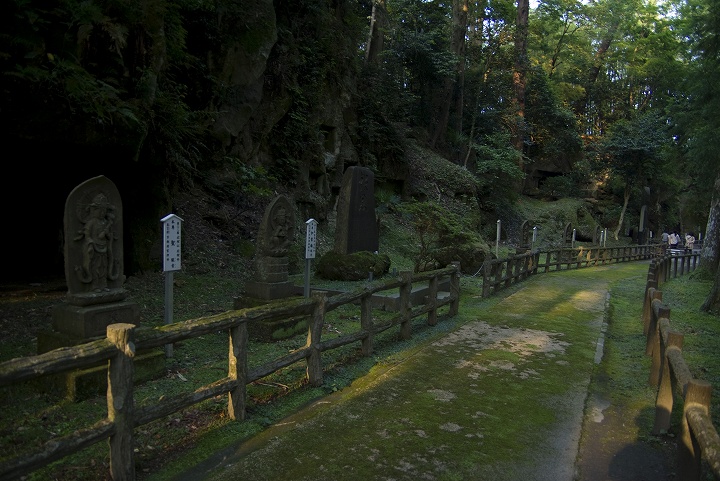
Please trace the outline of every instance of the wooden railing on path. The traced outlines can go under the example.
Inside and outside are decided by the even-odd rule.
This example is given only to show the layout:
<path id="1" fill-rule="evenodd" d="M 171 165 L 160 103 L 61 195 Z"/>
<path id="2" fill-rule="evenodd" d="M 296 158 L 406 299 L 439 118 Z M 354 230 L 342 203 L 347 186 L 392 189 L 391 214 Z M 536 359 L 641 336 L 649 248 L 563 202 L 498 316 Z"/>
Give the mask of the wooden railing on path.
<path id="1" fill-rule="evenodd" d="M 69 435 L 48 440 L 41 449 L 29 449 L 20 456 L 0 462 L 0 479 L 15 479 L 30 473 L 93 444 L 109 438 L 110 450 L 110 473 L 114 481 L 135 480 L 134 431 L 137 427 L 219 395 L 228 395 L 228 413 L 233 420 L 244 420 L 246 413 L 246 385 L 305 359 L 307 381 L 317 387 L 323 383 L 322 352 L 360 341 L 363 356 L 373 352 L 373 336 L 398 324 L 402 340 L 411 338 L 411 320 L 427 314 L 427 325 L 437 325 L 438 308 L 447 305 L 449 317 L 458 314 L 460 294 L 459 265 L 421 273 L 402 272 L 398 278 L 372 283 L 358 290 L 329 297 L 323 292 L 313 292 L 312 296 L 248 309 L 230 311 L 213 316 L 146 329 L 138 328 L 131 324 L 113 324 L 108 327 L 106 338 L 75 346 L 58 349 L 36 356 L 14 359 L 0 364 L 0 387 L 76 369 L 83 369 L 108 360 L 107 418 Z M 134 406 L 133 359 L 136 352 L 226 330 L 229 334 L 228 375 L 191 393 L 162 400 L 156 404 L 140 408 Z M 309 316 L 307 341 L 305 346 L 287 355 L 250 370 L 248 366 L 249 337 L 247 323 L 294 318 Z M 358 305 L 360 312 L 360 330 L 324 341 L 321 336 L 326 313 L 344 305 Z M 373 321 L 371 297 L 376 293 L 399 288 L 399 313 L 387 321 L 377 324 Z M 413 306 L 410 301 L 413 284 L 429 282 L 425 304 Z M 449 279 L 450 294 L 439 299 L 438 287 L 440 279 Z"/>
<path id="2" fill-rule="evenodd" d="M 495 259 L 486 262 L 483 267 L 482 297 L 487 297 L 524 279 L 539 272 L 547 272 L 603 265 L 613 263 L 652 259 L 662 254 L 662 247 L 656 244 L 613 247 L 592 247 L 564 248 L 545 251 L 533 251 L 503 259 Z"/>
<path id="3" fill-rule="evenodd" d="M 720 480 L 720 438 L 710 416 L 710 406 L 712 387 L 708 382 L 694 378 L 682 354 L 683 335 L 671 329 L 670 320 L 670 309 L 662 303 L 662 293 L 658 288 L 659 284 L 671 278 L 693 271 L 697 266 L 700 253 L 689 253 L 674 255 L 668 254 L 663 257 L 652 261 L 649 270 L 643 310 L 643 328 L 647 337 L 646 354 L 652 357 L 649 381 L 652 386 L 657 386 L 653 434 L 661 434 L 671 428 L 671 418 L 675 397 L 683 401 L 683 411 L 680 429 L 681 435 L 678 446 L 678 473 L 680 481 L 700 481 L 702 473 L 703 459 L 716 480 Z"/>

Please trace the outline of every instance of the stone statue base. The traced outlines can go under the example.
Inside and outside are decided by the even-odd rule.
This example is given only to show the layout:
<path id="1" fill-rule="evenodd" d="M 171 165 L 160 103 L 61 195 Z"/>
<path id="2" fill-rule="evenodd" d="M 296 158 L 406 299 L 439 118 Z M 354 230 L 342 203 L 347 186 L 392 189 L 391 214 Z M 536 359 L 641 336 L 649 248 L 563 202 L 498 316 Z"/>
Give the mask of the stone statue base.
<path id="1" fill-rule="evenodd" d="M 260 306 L 276 301 L 302 295 L 303 288 L 289 281 L 272 283 L 268 282 L 248 281 L 245 285 L 243 294 L 239 297 L 234 298 L 234 309 L 242 309 Z M 271 342 L 290 337 L 307 331 L 307 317 L 295 319 L 286 319 L 275 321 L 264 321 L 248 323 L 248 333 L 252 339 L 267 342 Z"/>
<path id="2" fill-rule="evenodd" d="M 83 344 L 95 338 L 105 338 L 108 324 L 120 323 L 139 324 L 139 307 L 134 301 L 126 301 L 89 305 L 76 305 L 66 302 L 54 307 L 52 314 L 52 330 L 37 333 L 37 348 L 39 355 L 56 349 Z M 52 392 L 61 397 L 76 401 L 107 392 L 107 360 L 90 367 L 61 373 L 49 376 L 48 386 Z M 142 382 L 165 375 L 165 352 L 159 349 L 139 351 L 134 359 L 135 369 L 135 382 Z"/>
<path id="3" fill-rule="evenodd" d="M 291 281 L 279 282 L 265 282 L 249 281 L 245 284 L 244 291 L 244 295 L 250 297 L 262 300 L 267 301 L 291 297 L 297 293 L 297 288 Z"/>
<path id="4" fill-rule="evenodd" d="M 107 394 L 107 360 L 93 366 L 51 375 L 42 378 L 43 384 L 42 388 L 43 392 L 49 392 L 55 396 L 75 402 L 92 397 Z M 159 349 L 140 351 L 134 358 L 135 370 L 134 382 L 137 384 L 161 377 L 166 374 L 165 353 Z M 42 354 L 52 350 L 87 343 L 88 339 L 80 339 L 55 331 L 44 331 L 38 333 L 37 342 L 38 353 Z"/>
<path id="5" fill-rule="evenodd" d="M 308 325 L 308 321 L 307 317 L 300 317 L 271 321 L 266 321 L 252 322 L 248 323 L 248 334 L 251 339 L 263 342 L 272 342 L 292 337 L 298 334 L 307 333 Z M 268 304 L 274 301 L 254 297 L 242 296 L 234 299 L 234 309 L 242 309 L 256 307 Z M 302 295 L 301 288 L 292 285 L 293 290 L 292 295 Z M 289 296 L 283 296 L 284 299 Z"/>
<path id="6" fill-rule="evenodd" d="M 105 337 L 108 324 L 123 323 L 138 324 L 139 316 L 139 307 L 133 301 L 123 301 L 83 306 L 64 303 L 54 307 L 52 314 L 54 330 L 78 338 Z"/>

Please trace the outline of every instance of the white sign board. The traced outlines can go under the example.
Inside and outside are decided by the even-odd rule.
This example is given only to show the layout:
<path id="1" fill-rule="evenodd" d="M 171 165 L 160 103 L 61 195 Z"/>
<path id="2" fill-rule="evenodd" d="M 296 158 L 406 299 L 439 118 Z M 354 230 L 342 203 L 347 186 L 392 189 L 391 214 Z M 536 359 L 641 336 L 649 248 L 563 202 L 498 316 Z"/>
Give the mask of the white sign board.
<path id="1" fill-rule="evenodd" d="M 314 259 L 316 254 L 317 225 L 319 222 L 312 218 L 306 221 L 306 240 L 305 259 Z"/>
<path id="2" fill-rule="evenodd" d="M 181 270 L 181 229 L 182 219 L 174 214 L 171 214 L 161 219 L 163 226 L 163 270 L 164 272 Z"/>

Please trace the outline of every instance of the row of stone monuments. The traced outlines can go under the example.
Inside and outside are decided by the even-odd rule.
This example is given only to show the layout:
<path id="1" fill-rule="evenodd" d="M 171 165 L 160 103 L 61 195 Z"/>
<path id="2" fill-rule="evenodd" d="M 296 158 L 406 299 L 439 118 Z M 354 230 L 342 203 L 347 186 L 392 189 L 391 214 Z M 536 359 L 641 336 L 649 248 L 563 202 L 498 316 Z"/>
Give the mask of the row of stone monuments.
<path id="1" fill-rule="evenodd" d="M 289 249 L 294 239 L 296 222 L 295 209 L 287 197 L 282 195 L 275 198 L 266 209 L 258 231 L 254 261 L 255 279 L 245 282 L 244 293 L 235 299 L 234 307 L 238 309 L 257 306 L 272 301 L 302 294 L 302 288 L 289 280 Z M 379 240 L 375 211 L 374 190 L 374 175 L 371 170 L 363 167 L 352 166 L 345 171 L 338 199 L 334 251 L 341 254 L 351 254 L 355 252 L 368 251 L 374 252 L 378 250 Z M 300 332 L 305 329 L 306 318 L 260 323 L 248 327 L 251 336 L 258 339 L 272 340 L 276 338 L 278 332 L 288 334 Z"/>
<path id="2" fill-rule="evenodd" d="M 65 276 L 68 290 L 64 301 L 52 310 L 52 329 L 38 333 L 38 353 L 83 343 L 93 338 L 105 336 L 107 326 L 116 323 L 140 324 L 139 306 L 130 299 L 124 286 L 123 239 L 123 211 L 120 193 L 114 183 L 102 175 L 81 183 L 67 196 L 64 213 L 64 243 Z M 236 301 L 236 308 L 257 305 L 303 293 L 289 280 L 288 255 L 295 235 L 296 223 L 294 206 L 287 197 L 281 195 L 272 200 L 266 210 L 258 231 L 254 264 L 254 279 L 247 282 L 243 293 Z M 377 251 L 379 242 L 375 215 L 374 192 L 374 176 L 371 170 L 361 167 L 349 167 L 345 173 L 338 201 L 335 251 L 345 254 L 366 250 Z M 104 365 L 94 370 L 72 373 L 57 379 L 68 397 L 76 397 L 84 379 L 90 387 L 98 383 L 97 376 L 104 377 Z M 163 371 L 162 352 L 138 354 L 137 360 L 148 359 L 147 376 Z M 140 361 L 139 372 L 144 372 Z"/>

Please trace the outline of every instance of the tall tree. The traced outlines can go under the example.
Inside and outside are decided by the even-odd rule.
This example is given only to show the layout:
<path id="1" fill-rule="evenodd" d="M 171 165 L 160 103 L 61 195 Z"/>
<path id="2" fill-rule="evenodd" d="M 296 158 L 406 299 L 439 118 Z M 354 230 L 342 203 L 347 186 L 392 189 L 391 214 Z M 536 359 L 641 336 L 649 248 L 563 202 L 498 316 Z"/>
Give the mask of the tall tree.
<path id="1" fill-rule="evenodd" d="M 443 143 L 447 132 L 451 108 L 461 109 L 456 114 L 460 120 L 458 128 L 462 128 L 461 121 L 462 115 L 465 61 L 465 45 L 467 33 L 468 11 L 468 0 L 452 0 L 452 19 L 450 45 L 451 52 L 455 59 L 455 67 L 453 71 L 448 73 L 443 81 L 443 87 L 439 92 L 437 103 L 439 112 L 433 130 L 430 146 L 435 147 Z M 456 101 L 452 102 L 454 97 Z"/>
<path id="2" fill-rule="evenodd" d="M 376 64 L 384 47 L 384 33 L 388 23 L 385 0 L 372 0 L 372 9 L 370 19 L 370 26 L 366 49 L 365 62 L 371 64 Z"/>
<path id="3" fill-rule="evenodd" d="M 631 120 L 622 120 L 614 124 L 603 143 L 601 153 L 601 161 L 602 169 L 621 180 L 624 185 L 623 192 L 623 204 L 616 227 L 613 233 L 614 239 L 618 239 L 630 198 L 633 193 L 644 189 L 648 178 L 652 177 L 654 166 L 661 157 L 663 148 L 669 140 L 665 119 L 656 113 L 652 112 Z"/>
<path id="4" fill-rule="evenodd" d="M 688 41 L 686 87 L 688 94 L 684 99 L 681 110 L 676 112 L 688 169 L 700 181 L 714 181 L 700 263 L 701 269 L 713 274 L 717 271 L 720 258 L 720 148 L 717 142 L 717 133 L 720 128 L 720 119 L 717 114 L 720 109 L 720 87 L 716 80 L 720 74 L 720 0 L 687 0 L 681 10 L 681 32 Z M 720 308 L 720 279 L 716 279 L 713 292 L 706 302 L 704 308 L 709 310 Z"/>
<path id="5" fill-rule="evenodd" d="M 516 32 L 515 33 L 515 60 L 513 78 L 514 99 L 516 118 L 516 124 L 513 133 L 513 144 L 517 153 L 517 161 L 521 170 L 524 170 L 524 150 L 526 130 L 525 125 L 525 95 L 527 70 L 529 65 L 527 44 L 528 36 L 529 0 L 517 0 Z M 518 191 L 522 191 L 522 182 L 516 187 Z"/>

